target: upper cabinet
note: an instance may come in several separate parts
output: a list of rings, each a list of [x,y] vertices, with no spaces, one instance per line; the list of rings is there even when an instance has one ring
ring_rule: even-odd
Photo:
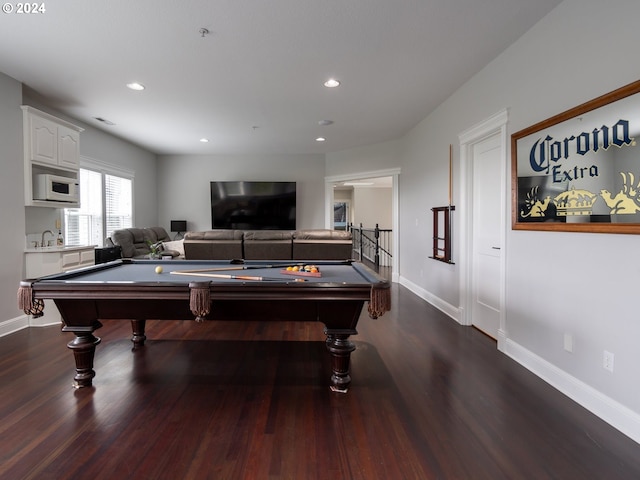
[[[84,129],[29,106],[22,106],[23,114],[25,181],[25,205],[30,206],[40,206],[62,208],[79,206],[78,201],[70,201],[60,200],[60,195],[45,199],[35,191],[39,178],[45,175],[73,180],[77,187],[79,182],[79,161],[80,153],[79,149],[80,133]]]
[[[25,152],[26,160],[53,166],[75,170],[79,169],[79,137],[83,129],[70,123],[28,106],[23,106],[24,118]]]
[[[61,166],[70,168],[79,169],[79,131],[60,125],[58,128],[58,165]]]

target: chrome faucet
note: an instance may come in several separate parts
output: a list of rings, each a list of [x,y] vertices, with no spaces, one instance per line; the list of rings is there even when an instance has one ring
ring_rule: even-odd
[[[45,234],[49,233],[53,237],[54,235],[52,231],[50,230],[45,230],[42,234],[41,243],[41,247],[43,247],[47,246],[45,243]]]

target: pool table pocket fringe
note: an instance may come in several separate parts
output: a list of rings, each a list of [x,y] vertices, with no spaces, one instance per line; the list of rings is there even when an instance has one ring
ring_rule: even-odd
[[[192,282],[189,284],[190,290],[190,311],[194,314],[196,322],[203,322],[206,316],[210,311],[211,300],[210,287],[210,282]]]
[[[23,311],[27,314],[29,314],[33,308],[33,293],[32,289],[30,285],[20,285],[18,292],[18,308]]]
[[[391,304],[391,291],[387,284],[381,288],[380,287],[372,286],[370,295],[370,299],[368,307],[368,313],[371,318],[375,319],[381,316],[386,312],[390,310]]]
[[[22,283],[18,291],[18,308],[22,310],[27,315],[33,316],[34,318],[43,316],[44,304],[44,300],[40,299],[35,299],[33,295],[33,290],[30,283]]]

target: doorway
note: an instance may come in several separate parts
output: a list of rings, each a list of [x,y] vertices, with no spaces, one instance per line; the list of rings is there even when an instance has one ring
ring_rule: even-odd
[[[464,207],[461,220],[461,320],[463,324],[472,325],[497,340],[499,350],[503,351],[506,343],[505,316],[505,298],[506,182],[507,111],[504,110],[468,130],[460,135],[461,203]]]
[[[391,264],[386,267],[391,270],[391,280],[397,283],[399,275],[397,269],[399,252],[397,247],[399,243],[398,230],[398,207],[399,203],[398,196],[398,179],[400,172],[399,168],[330,177],[325,177],[325,228],[333,229],[342,227],[336,224],[336,218],[334,214],[336,204],[343,203],[348,204],[347,217],[349,222],[363,223],[365,227],[373,226],[377,223],[376,218],[380,218],[381,208],[377,198],[368,200],[356,195],[345,193],[345,187],[356,188],[360,187],[366,190],[370,190],[368,194],[378,197],[383,197],[375,189],[381,187],[391,190],[390,204],[382,210],[389,211],[391,226]],[[359,208],[356,204],[360,204],[359,214],[355,216],[355,211]],[[390,227],[381,225],[381,229]],[[367,209],[375,204],[377,207]],[[369,210],[372,216],[368,216]]]

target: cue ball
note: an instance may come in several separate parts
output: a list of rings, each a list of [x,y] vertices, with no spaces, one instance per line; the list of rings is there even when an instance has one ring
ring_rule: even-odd
[[[163,272],[163,270],[162,266],[157,266],[155,269],[155,273],[159,274]]]

